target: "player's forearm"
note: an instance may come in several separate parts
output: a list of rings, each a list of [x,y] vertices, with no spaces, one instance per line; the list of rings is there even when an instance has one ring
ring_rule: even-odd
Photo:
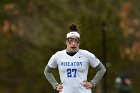
[[[94,68],[98,71],[97,72],[95,76],[91,81],[91,83],[92,81],[94,88],[97,84],[102,78],[106,71],[106,70],[102,63],[98,63],[100,64],[96,67]]]
[[[52,72],[53,68],[51,68],[48,66],[46,66],[44,73],[48,81],[50,82],[54,89],[55,89],[58,84],[58,83],[52,74]]]

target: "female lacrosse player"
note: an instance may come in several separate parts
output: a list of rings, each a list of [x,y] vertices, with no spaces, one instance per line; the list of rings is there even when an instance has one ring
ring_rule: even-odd
[[[93,86],[95,87],[97,83],[101,80],[102,76],[104,75],[106,70],[102,63],[96,58],[94,54],[91,53],[86,50],[79,49],[80,41],[80,34],[76,31],[78,31],[76,26],[77,25],[73,24],[68,28],[70,28],[70,32],[66,35],[66,42],[67,48],[64,50],[56,52],[50,59],[45,69],[44,73],[46,77],[53,87],[55,89],[61,93],[92,93],[91,90],[91,89]],[[94,77],[91,81],[87,81],[88,70],[89,66],[90,66],[96,69],[97,71],[96,75]],[[52,73],[53,69],[55,68],[58,67],[61,82],[59,83],[57,82]]]

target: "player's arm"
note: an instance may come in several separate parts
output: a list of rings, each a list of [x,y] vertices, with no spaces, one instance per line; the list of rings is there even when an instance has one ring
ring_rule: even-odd
[[[54,89],[56,89],[56,88],[58,84],[58,83],[52,74],[53,68],[52,68],[47,65],[44,71],[44,73],[48,81],[50,82]]]
[[[91,85],[95,87],[102,78],[106,71],[106,68],[104,66],[97,57],[93,54],[87,51],[84,51],[84,53],[85,53],[87,58],[88,58],[90,66],[91,66],[96,69],[97,72],[93,79],[92,79],[90,83],[92,83],[88,85],[90,85],[93,84]]]
[[[106,69],[102,63],[100,62],[95,68],[97,72],[93,79],[92,78],[91,83],[93,84],[94,88],[97,84],[102,78],[106,71]]]

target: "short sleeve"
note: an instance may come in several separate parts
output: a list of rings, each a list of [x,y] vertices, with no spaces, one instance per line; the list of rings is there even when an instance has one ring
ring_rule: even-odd
[[[52,68],[56,68],[57,66],[57,61],[58,53],[56,53],[53,55],[52,56],[48,62],[48,66],[50,66]]]
[[[89,63],[90,66],[95,67],[100,63],[100,60],[93,54],[88,51],[85,51],[86,55],[88,59]]]

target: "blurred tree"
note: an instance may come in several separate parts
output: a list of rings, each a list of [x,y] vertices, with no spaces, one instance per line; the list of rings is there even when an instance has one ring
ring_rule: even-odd
[[[0,66],[1,73],[0,80],[0,89],[1,93],[28,93],[26,92],[35,93],[46,93],[51,92],[55,93],[51,86],[45,78],[43,71],[46,65],[49,58],[53,54],[57,51],[65,48],[64,42],[65,40],[65,35],[68,31],[68,27],[70,23],[74,22],[78,24],[80,29],[81,39],[81,48],[86,49],[94,53],[102,62],[102,39],[101,35],[102,25],[103,20],[107,25],[106,39],[107,41],[107,62],[112,65],[108,68],[108,72],[109,82],[108,81],[109,89],[109,93],[113,93],[113,82],[117,74],[124,70],[131,73],[128,73],[133,76],[131,79],[137,81],[132,85],[136,85],[134,92],[140,91],[138,87],[139,86],[137,74],[133,73],[139,69],[139,13],[139,0],[134,0],[127,3],[121,0],[116,1],[112,0],[61,0],[57,1],[53,0],[1,0],[0,3]],[[97,87],[97,93],[102,92],[101,86]],[[57,70],[53,72],[59,81]],[[88,72],[94,75],[94,71]],[[130,63],[135,60],[137,63]],[[90,79],[94,76],[90,76],[89,79]],[[131,64],[131,69],[129,68]]]
[[[122,5],[122,9],[120,13],[120,26],[122,30],[122,33],[124,37],[125,42],[121,49],[121,54],[123,58],[126,57],[130,59],[131,60],[137,61],[140,60],[140,37],[139,39],[140,35],[140,29],[139,24],[140,26],[140,21],[138,17],[137,18],[137,13],[135,16],[132,11],[133,11],[132,5],[133,6],[130,2],[126,2]]]

